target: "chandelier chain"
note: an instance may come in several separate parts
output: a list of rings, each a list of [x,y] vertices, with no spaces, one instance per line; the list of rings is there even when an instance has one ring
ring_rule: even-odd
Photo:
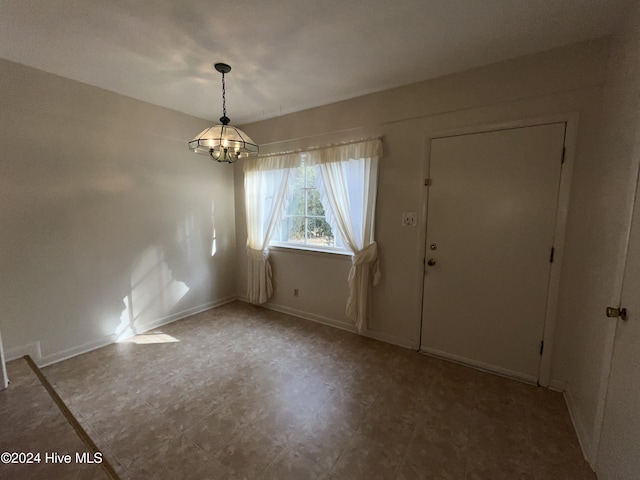
[[[223,116],[226,117],[226,97],[225,78],[225,74],[226,73],[222,72],[222,88],[223,108]]]

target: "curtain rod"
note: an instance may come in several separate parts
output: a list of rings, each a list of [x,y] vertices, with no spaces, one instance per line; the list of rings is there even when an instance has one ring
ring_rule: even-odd
[[[329,148],[343,146],[374,140],[382,140],[383,136],[374,136],[376,137],[371,137],[356,139],[348,141],[343,142],[333,143],[321,146],[314,146],[306,148],[296,149],[287,151],[268,153],[270,154],[259,155],[258,158],[268,158],[266,157],[285,155],[319,150]],[[270,144],[284,143],[284,141],[280,142],[273,142]],[[312,137],[303,137],[306,138],[314,138],[320,136],[320,135]],[[302,138],[294,140],[300,140],[304,138]],[[293,139],[288,141],[294,141]],[[265,145],[270,145],[268,144],[262,144]]]

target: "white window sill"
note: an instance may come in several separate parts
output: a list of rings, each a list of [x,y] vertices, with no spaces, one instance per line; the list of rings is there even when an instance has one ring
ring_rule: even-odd
[[[345,250],[321,249],[312,248],[307,246],[301,245],[300,246],[294,245],[273,244],[268,247],[270,251],[283,252],[307,255],[335,255],[345,257],[353,256],[351,252]]]

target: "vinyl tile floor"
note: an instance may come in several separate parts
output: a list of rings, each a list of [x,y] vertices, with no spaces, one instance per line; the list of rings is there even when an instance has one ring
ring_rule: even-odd
[[[110,476],[103,469],[100,463],[76,432],[25,360],[19,359],[8,364],[8,371],[11,381],[9,388],[0,392],[0,480],[47,480],[55,478],[81,480],[110,480]],[[72,455],[67,460],[64,455]]]
[[[561,394],[450,363],[340,330],[240,302],[233,302],[138,336],[47,367],[42,372],[124,480],[171,479],[373,480],[377,479],[524,480],[595,480],[595,475],[584,460]],[[8,365],[12,385],[0,395],[0,450],[32,449],[74,453],[83,446],[64,441],[66,425],[57,417],[40,393],[14,394],[22,382],[33,383],[19,360]],[[39,477],[35,469],[12,470],[0,464],[0,478],[73,478],[58,465],[49,466],[47,477]],[[35,408],[43,410],[37,414],[19,413]]]

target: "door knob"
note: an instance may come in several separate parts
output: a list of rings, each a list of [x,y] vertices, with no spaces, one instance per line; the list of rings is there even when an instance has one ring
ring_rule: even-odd
[[[610,318],[619,318],[623,320],[627,320],[627,312],[626,308],[607,307],[606,310],[606,316]]]
[[[430,266],[434,266],[436,264],[436,260],[434,259],[430,259],[427,261],[427,265]]]

